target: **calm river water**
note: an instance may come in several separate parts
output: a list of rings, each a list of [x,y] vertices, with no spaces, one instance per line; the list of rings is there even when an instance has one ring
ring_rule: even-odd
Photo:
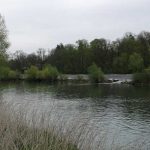
[[[90,150],[96,150],[96,144],[101,141],[103,143],[104,149],[109,149],[113,146],[125,147],[126,150],[129,145],[143,146],[139,149],[150,149],[150,88],[146,87],[134,87],[130,85],[112,84],[91,85],[81,84],[55,84],[55,85],[40,83],[20,83],[0,83],[0,99],[11,104],[15,108],[21,108],[22,111],[26,110],[29,113],[36,110],[38,115],[40,115],[44,113],[49,115],[45,116],[49,122],[51,121],[58,126],[61,125],[65,129],[69,128],[69,126],[76,125],[78,126],[81,121],[85,127],[83,133],[85,136],[81,138],[87,139],[86,138],[90,137],[91,146]],[[77,126],[75,134],[79,129]]]

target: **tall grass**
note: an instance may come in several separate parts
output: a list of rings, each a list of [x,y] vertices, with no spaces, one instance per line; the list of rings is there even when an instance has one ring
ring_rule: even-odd
[[[0,150],[77,150],[77,147],[69,141],[66,138],[59,135],[55,132],[54,128],[38,126],[38,127],[34,124],[30,124],[30,126],[25,123],[22,117],[24,117],[22,115],[15,117],[17,116],[12,115],[12,113],[8,113],[8,112],[7,108],[1,105],[0,108]]]
[[[87,126],[88,122],[87,121],[83,123],[82,124],[79,120],[78,124],[70,124],[70,128],[66,129],[64,129],[65,124],[62,123],[61,125],[57,126],[57,124],[52,125],[48,125],[44,115],[42,116],[40,120],[37,121],[35,114],[33,114],[33,118],[29,121],[25,113],[15,113],[13,109],[12,111],[9,106],[2,104],[0,104],[0,150],[108,150],[108,148],[112,150],[141,150],[145,148],[147,148],[143,146],[146,144],[145,140],[143,143],[135,142],[138,144],[132,144],[132,142],[127,145],[121,146],[115,144],[115,141],[117,137],[111,137],[114,138],[112,143],[108,145],[105,131],[101,131],[101,134],[93,132],[92,133],[92,128],[87,130]],[[95,141],[97,142],[92,142]]]

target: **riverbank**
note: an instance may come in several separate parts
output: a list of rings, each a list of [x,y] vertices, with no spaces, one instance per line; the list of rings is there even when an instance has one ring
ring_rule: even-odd
[[[107,83],[120,82],[124,83],[127,82],[131,82],[132,80],[132,74],[105,74],[105,82]],[[63,78],[60,77],[62,76],[59,76],[58,79],[59,80],[63,79],[64,78],[64,80],[73,81],[80,81],[80,80],[89,82],[90,80],[90,79],[89,75],[83,74],[71,75],[73,74],[66,74],[62,75]]]
[[[90,78],[88,74],[62,74],[58,76],[57,79],[59,81],[81,81],[90,82]],[[105,81],[106,83],[119,82],[131,82],[132,80],[132,74],[105,74]],[[27,77],[25,75],[21,75],[20,80],[27,80]]]

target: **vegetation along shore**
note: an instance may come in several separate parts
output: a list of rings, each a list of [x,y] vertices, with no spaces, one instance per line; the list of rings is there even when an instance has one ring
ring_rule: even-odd
[[[41,48],[34,53],[27,54],[20,50],[12,54],[8,54],[7,50],[10,44],[7,38],[7,30],[5,24],[4,17],[0,16],[0,76],[0,80],[11,80],[22,79],[22,78],[36,81],[39,80],[44,80],[55,81],[59,79],[65,80],[65,76],[62,74],[89,74],[91,81],[96,82],[105,82],[104,74],[113,74],[111,73],[120,74],[135,74],[133,77],[133,83],[137,82],[140,83],[146,84],[150,82],[149,75],[148,71],[150,66],[150,32],[146,32],[144,31],[137,35],[135,35],[132,33],[127,33],[121,38],[114,41],[110,41],[103,38],[95,39],[89,43],[87,40],[79,40],[74,44],[60,44],[50,51],[46,51],[45,49]],[[78,80],[81,80],[80,75]],[[145,80],[141,79],[144,77]]]

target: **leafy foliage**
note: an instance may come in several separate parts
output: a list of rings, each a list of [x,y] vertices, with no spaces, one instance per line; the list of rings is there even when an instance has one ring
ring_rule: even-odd
[[[129,57],[127,53],[122,53],[120,56],[115,58],[113,62],[113,66],[115,74],[116,73],[123,73],[121,74],[129,73],[128,64],[128,58],[129,60],[128,56]]]
[[[4,53],[3,54],[7,51],[6,50],[9,46],[9,42],[7,40],[7,32],[5,24],[5,20],[4,19],[1,15],[0,13],[0,53]]]
[[[26,69],[33,65],[34,66],[41,70],[46,65],[50,65],[55,66],[58,70],[64,74],[86,74],[89,66],[94,62],[99,67],[106,73],[118,73],[125,74],[130,73],[139,72],[146,68],[150,65],[150,32],[141,32],[140,34],[136,35],[131,33],[127,33],[121,38],[111,42],[108,40],[102,38],[98,39],[95,39],[90,42],[86,40],[79,40],[74,44],[69,44],[65,45],[61,43],[58,45],[47,54],[45,49],[39,49],[36,53],[28,54],[23,53],[22,51],[15,53],[13,59],[9,59],[9,64],[12,69],[17,70],[23,73]]]
[[[57,80],[57,78],[59,74],[59,73],[56,67],[54,67],[50,65],[49,65],[45,67],[40,71],[39,72],[38,79],[43,80],[49,80],[53,81]]]
[[[28,79],[32,80],[36,80],[38,76],[39,71],[37,67],[36,66],[32,66],[26,70],[26,74]]]
[[[4,19],[1,15],[0,13],[0,67],[4,66],[2,67],[6,66],[7,62],[7,58],[6,51],[9,46],[9,43],[7,39],[7,32]]]
[[[90,77],[92,81],[98,83],[99,82],[103,82],[104,80],[104,74],[101,69],[102,68],[97,67],[97,65],[93,63],[88,69],[89,77]]]
[[[136,84],[140,84],[149,85],[150,83],[150,67],[146,69],[142,72],[140,73],[135,73],[133,76],[133,83]]]
[[[0,80],[8,80],[17,79],[18,77],[17,72],[14,71],[7,67],[0,67]]]
[[[133,72],[141,72],[142,71],[144,67],[144,65],[143,61],[144,63],[143,59],[140,54],[134,53],[131,55],[130,54],[129,61],[129,69]]]
[[[28,79],[31,80],[46,80],[53,81],[57,80],[57,78],[59,74],[59,73],[56,67],[54,67],[50,65],[49,65],[45,67],[41,70],[39,70],[36,66],[32,66],[26,70],[26,74]]]
[[[7,39],[7,30],[5,24],[4,18],[0,14],[0,66],[12,69],[18,71],[23,74],[25,69],[29,79],[42,80],[48,79],[49,80],[56,80],[58,74],[58,70],[63,74],[84,74],[88,73],[88,67],[94,62],[97,67],[102,69],[106,73],[115,73],[119,74],[120,73],[124,74],[129,73],[141,72],[150,65],[150,32],[142,32],[137,35],[131,33],[127,33],[121,38],[111,42],[103,38],[95,39],[90,42],[84,39],[78,40],[75,44],[71,44],[63,45],[62,43],[58,45],[47,54],[45,49],[40,48],[36,53],[27,54],[22,51],[17,51],[13,54],[11,58],[8,59],[6,51],[9,46],[9,43]]]

